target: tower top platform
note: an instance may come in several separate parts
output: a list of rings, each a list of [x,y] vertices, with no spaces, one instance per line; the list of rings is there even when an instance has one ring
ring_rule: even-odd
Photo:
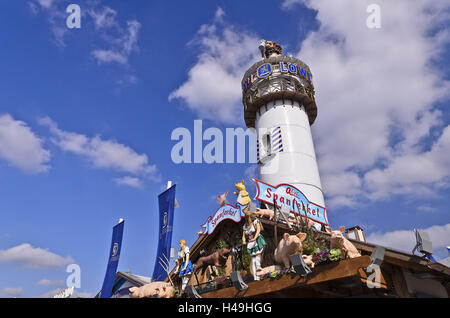
[[[317,115],[317,107],[315,101],[315,94],[311,71],[308,66],[302,61],[293,57],[281,56],[281,46],[271,41],[266,42],[264,41],[260,48],[263,59],[257,62],[247,70],[241,82],[242,86],[244,111],[244,116],[247,127],[255,127],[256,114],[260,107],[272,101],[279,100],[289,100],[296,101],[305,107],[308,117],[311,126],[315,120]]]

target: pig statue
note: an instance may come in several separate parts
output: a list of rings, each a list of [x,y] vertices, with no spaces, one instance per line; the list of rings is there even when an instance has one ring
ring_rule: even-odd
[[[255,214],[255,215],[259,216],[268,217],[271,221],[274,217],[274,211],[269,209],[263,209],[257,208]]]
[[[130,297],[133,298],[159,297],[160,298],[171,298],[173,294],[174,290],[173,286],[169,283],[165,282],[154,282],[147,284],[140,287],[134,287],[130,288]]]
[[[285,233],[279,243],[274,253],[275,262],[284,264],[285,268],[290,268],[291,266],[289,256],[295,254],[299,253],[301,254],[303,250],[302,242],[306,239],[306,233],[299,233],[295,235],[290,235],[287,233]]]
[[[227,204],[227,200],[226,197],[228,196],[229,192],[227,189],[222,195],[218,195],[216,196],[219,202],[219,208],[225,206]]]
[[[304,261],[307,266],[311,268],[314,268],[315,264],[312,259],[312,255],[302,255]]]
[[[259,277],[261,277],[267,274],[269,274],[277,270],[281,270],[282,268],[281,266],[275,265],[274,265],[266,267],[257,269],[257,271],[256,275]]]
[[[333,249],[340,249],[343,256],[348,256],[348,258],[353,258],[361,256],[361,255],[353,244],[346,238],[344,236],[342,233],[345,231],[345,227],[341,226],[338,231],[333,231],[329,228],[326,228],[327,232],[331,234],[330,243],[330,248]]]

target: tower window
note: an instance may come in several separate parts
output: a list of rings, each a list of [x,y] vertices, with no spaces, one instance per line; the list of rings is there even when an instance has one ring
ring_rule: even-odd
[[[269,133],[267,133],[262,136],[262,140],[264,151],[268,154],[270,154],[272,149],[271,141],[271,137]]]

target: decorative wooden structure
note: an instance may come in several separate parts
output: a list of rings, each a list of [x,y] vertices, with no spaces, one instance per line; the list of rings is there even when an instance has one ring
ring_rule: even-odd
[[[370,268],[371,260],[370,256],[376,246],[372,244],[357,240],[349,239],[361,253],[361,257],[316,265],[309,276],[303,277],[291,273],[275,278],[267,278],[260,281],[252,281],[251,275],[247,275],[244,279],[248,286],[247,290],[239,291],[234,288],[229,277],[232,270],[232,257],[230,256],[220,278],[212,279],[206,275],[197,278],[192,274],[189,284],[194,285],[200,295],[204,298],[290,297],[400,297],[404,298],[417,297],[443,297],[448,298],[450,294],[450,268],[442,264],[433,262],[421,257],[392,249],[386,248],[384,257],[378,276]],[[218,249],[217,242],[225,242],[230,247],[239,243],[241,238],[243,222],[238,223],[224,221],[210,236],[200,236],[190,249],[193,263],[197,260],[202,249],[208,254]],[[263,256],[262,267],[274,264],[273,252],[276,247],[274,233],[276,228],[280,240],[283,233],[295,234],[299,231],[294,225],[290,229],[286,224],[261,218],[264,229],[263,234],[268,244]],[[316,232],[316,236],[329,241],[329,234],[324,232]],[[176,285],[179,279],[176,273],[170,272],[171,277]]]
[[[366,239],[365,234],[362,228],[361,227],[357,225],[346,229],[345,231],[345,235],[347,239],[352,239],[364,242],[366,242]]]

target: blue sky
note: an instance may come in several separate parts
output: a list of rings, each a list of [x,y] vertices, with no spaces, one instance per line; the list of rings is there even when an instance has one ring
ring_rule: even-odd
[[[175,215],[173,245],[182,238],[192,245],[200,226],[218,207],[215,195],[234,190],[233,184],[244,177],[252,196],[256,193],[251,178],[257,175],[253,164],[174,164],[171,158],[171,133],[177,126],[193,130],[194,120],[203,119],[203,128],[245,127],[240,96],[240,80],[248,67],[258,60],[257,40],[264,38],[282,43],[285,52],[303,60],[311,66],[319,113],[312,130],[331,227],[361,225],[370,241],[410,252],[413,246],[412,228],[427,229],[432,237],[437,258],[447,257],[445,246],[450,245],[449,170],[450,135],[448,102],[449,82],[449,5],[444,1],[424,1],[414,4],[407,1],[380,1],[381,29],[369,29],[366,24],[368,1],[309,1],[305,0],[267,1],[198,1],[194,3],[153,1],[97,1],[31,0],[26,1],[1,1],[0,6],[1,73],[0,80],[0,243],[0,297],[36,297],[50,294],[65,284],[67,264],[78,263],[82,272],[79,296],[89,296],[99,291],[105,272],[112,227],[121,217],[126,221],[119,270],[150,276],[153,271],[158,225],[157,195],[164,189],[167,179],[177,183],[177,196],[180,206]],[[65,9],[69,3],[79,3],[82,14],[80,29],[67,29]],[[231,193],[228,201],[235,203]]]

